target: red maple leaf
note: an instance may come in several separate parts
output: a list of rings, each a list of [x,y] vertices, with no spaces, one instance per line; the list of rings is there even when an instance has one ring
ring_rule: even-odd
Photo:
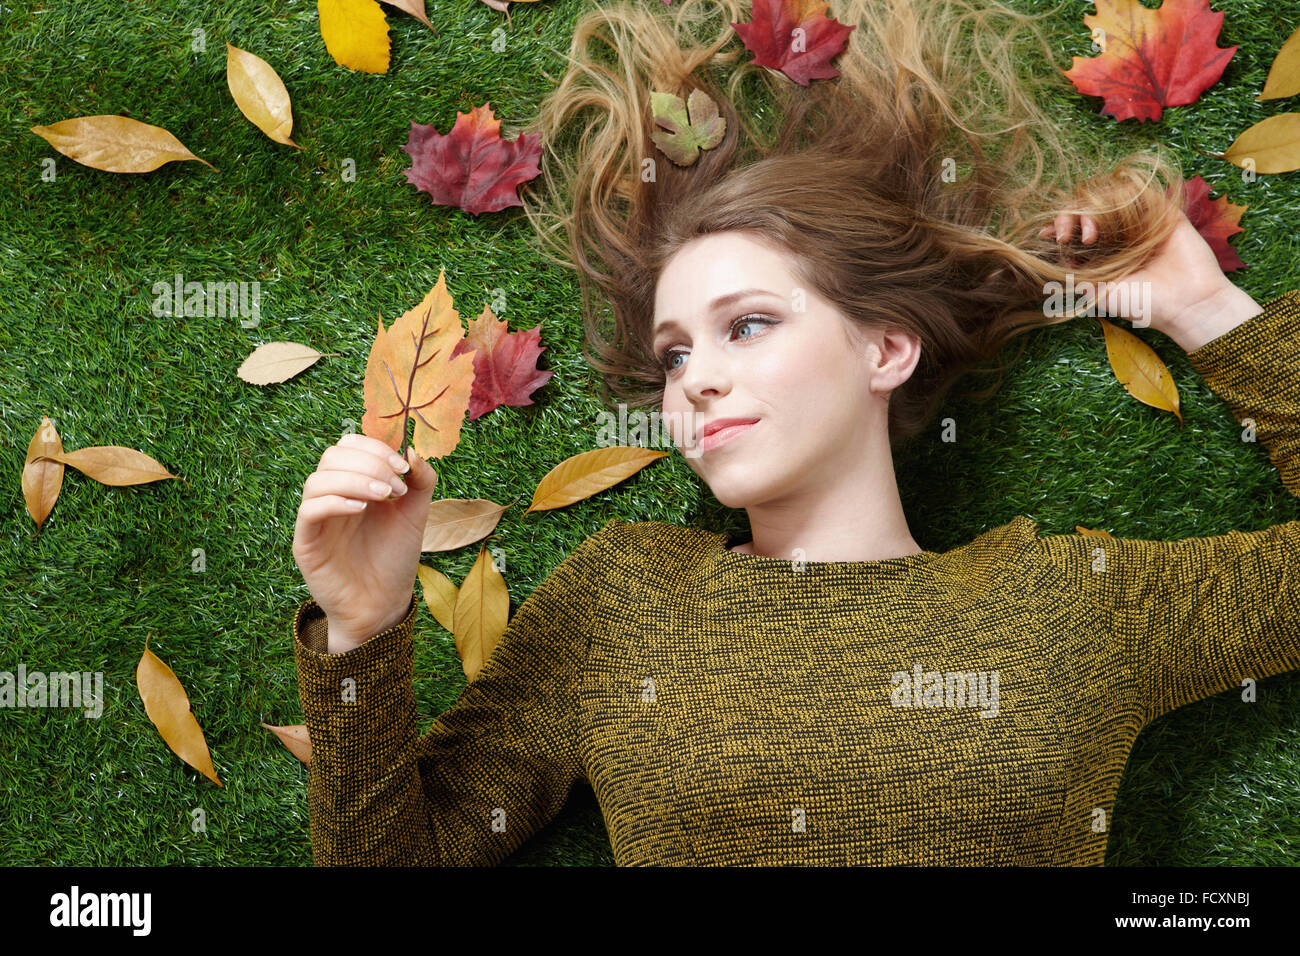
[[[807,86],[811,79],[829,79],[841,74],[828,62],[845,48],[849,33],[856,27],[845,25],[823,14],[829,6],[828,0],[754,0],[752,7],[752,21],[747,24],[731,23],[748,49],[755,54],[754,64],[780,70],[800,85]]]
[[[451,133],[439,134],[433,126],[412,122],[407,144],[403,148],[412,158],[412,167],[404,172],[409,182],[432,196],[433,202],[456,207],[473,214],[497,211],[512,206],[523,206],[516,193],[516,187],[540,174],[540,133],[525,134],[510,142],[500,138],[500,121],[494,118],[490,105],[486,103],[468,113],[458,113]]]
[[[465,338],[458,342],[450,358],[473,351],[474,379],[468,407],[468,420],[475,420],[500,405],[524,406],[533,404],[530,393],[545,384],[554,373],[550,370],[539,370],[535,364],[545,347],[540,347],[540,324],[532,329],[514,333],[508,332],[507,323],[498,319],[487,306],[478,319],[471,320]]]
[[[1071,70],[1062,71],[1079,92],[1106,99],[1100,114],[1117,119],[1160,120],[1164,107],[1189,105],[1218,80],[1238,47],[1217,48],[1217,42],[1224,14],[1209,10],[1209,0],[1165,0],[1160,9],[1145,9],[1135,0],[1095,0],[1097,14],[1082,16],[1103,52],[1095,58],[1073,57]]]
[[[1227,241],[1228,237],[1244,230],[1239,224],[1241,216],[1250,207],[1231,203],[1224,196],[1214,200],[1208,198],[1209,184],[1198,174],[1185,183],[1186,203],[1183,211],[1214,252],[1224,273],[1247,267],[1234,248]]]

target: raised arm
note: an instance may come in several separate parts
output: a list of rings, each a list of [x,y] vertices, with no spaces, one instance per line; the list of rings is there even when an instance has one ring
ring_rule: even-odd
[[[517,609],[497,647],[456,701],[423,736],[418,736],[412,680],[412,625],[416,608],[414,596],[403,621],[344,654],[326,654],[327,624],[315,600],[302,604],[294,624],[300,698],[312,745],[308,790],[312,854],[317,865],[486,865],[500,862],[559,812],[573,783],[585,775],[578,753],[580,685],[596,611],[607,536],[612,520],[580,544]]]
[[[1062,569],[1071,586],[1085,593],[1104,612],[1140,695],[1146,723],[1176,707],[1241,685],[1245,677],[1257,679],[1300,668],[1300,522],[1291,521],[1256,531],[1165,541],[1097,537],[1074,534],[1040,536],[1037,551]],[[1300,291],[1291,291],[1266,303],[1262,311],[1187,354],[1190,362],[1227,403],[1238,420],[1253,419],[1256,433],[1290,493],[1300,496]]]

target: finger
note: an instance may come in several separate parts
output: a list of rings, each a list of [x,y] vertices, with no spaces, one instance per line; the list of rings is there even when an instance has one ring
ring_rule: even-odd
[[[1075,217],[1068,213],[1060,213],[1055,220],[1055,234],[1057,243],[1064,243],[1069,241],[1072,237],[1074,229]]]
[[[304,485],[304,500],[329,495],[337,495],[371,501],[383,501],[406,494],[406,490],[399,493],[389,482],[380,480],[369,475],[351,470],[319,470],[309,475]]]
[[[402,493],[407,487],[386,458],[382,459],[358,448],[336,445],[328,448],[322,456],[316,471],[331,471],[354,472],[389,483],[395,492]]]
[[[412,490],[423,491],[436,485],[437,474],[431,465],[415,451],[414,447],[408,447],[407,454],[412,467],[410,472],[407,476],[408,487]]]
[[[1099,230],[1095,220],[1090,216],[1084,216],[1082,222],[1082,240],[1085,245],[1097,241]]]
[[[408,463],[386,443],[365,435],[357,433],[348,433],[341,438],[337,446],[360,449],[385,461],[397,472],[406,472]]]
[[[296,542],[308,543],[318,535],[327,519],[358,514],[365,510],[366,502],[340,495],[326,495],[303,500],[297,515],[294,538]]]

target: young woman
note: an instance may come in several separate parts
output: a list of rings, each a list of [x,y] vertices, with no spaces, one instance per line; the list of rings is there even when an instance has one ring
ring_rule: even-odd
[[[1106,281],[1106,310],[1169,334],[1240,420],[1249,417],[1291,492],[1300,495],[1300,291],[1257,304],[1225,279],[1210,249],[1181,212],[1181,174],[1156,152],[1086,169],[1035,102],[1011,55],[1027,18],[1001,7],[948,0],[856,0],[835,5],[835,18],[857,26],[835,65],[844,76],[801,86],[749,62],[729,24],[745,18],[739,3],[680,0],[671,9],[638,2],[593,10],[578,21],[568,69],[534,123],[551,149],[544,195],[526,208],[546,248],[580,275],[592,362],[618,397],[684,415],[675,438],[719,502],[748,512],[750,540],[658,522],[610,521],[580,544],[518,609],[490,660],[425,736],[417,736],[411,671],[415,565],[436,475],[426,462],[353,434],[326,450],[304,487],[293,552],[312,594],[293,622],[301,699],[313,746],[308,788],[313,849],[317,863],[497,863],[555,815],[578,779],[594,787],[618,864],[1101,864],[1115,791],[1137,732],[1171,708],[1300,666],[1300,522],[1172,542],[1049,534],[1023,515],[943,554],[920,548],[902,511],[891,451],[929,425],[953,382],[1015,335],[1080,313],[1046,314],[1050,282]],[[654,146],[649,91],[701,88],[720,104],[727,136],[680,168]],[[774,137],[749,118],[774,115],[781,127]],[[612,336],[601,330],[602,307],[613,309]]]

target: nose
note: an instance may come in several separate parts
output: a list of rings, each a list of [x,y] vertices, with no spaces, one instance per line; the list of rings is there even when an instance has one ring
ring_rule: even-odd
[[[730,387],[730,376],[725,357],[719,354],[710,354],[708,350],[703,348],[695,348],[688,356],[679,380],[685,396],[693,403],[698,404],[706,398],[715,398],[728,392]]]

